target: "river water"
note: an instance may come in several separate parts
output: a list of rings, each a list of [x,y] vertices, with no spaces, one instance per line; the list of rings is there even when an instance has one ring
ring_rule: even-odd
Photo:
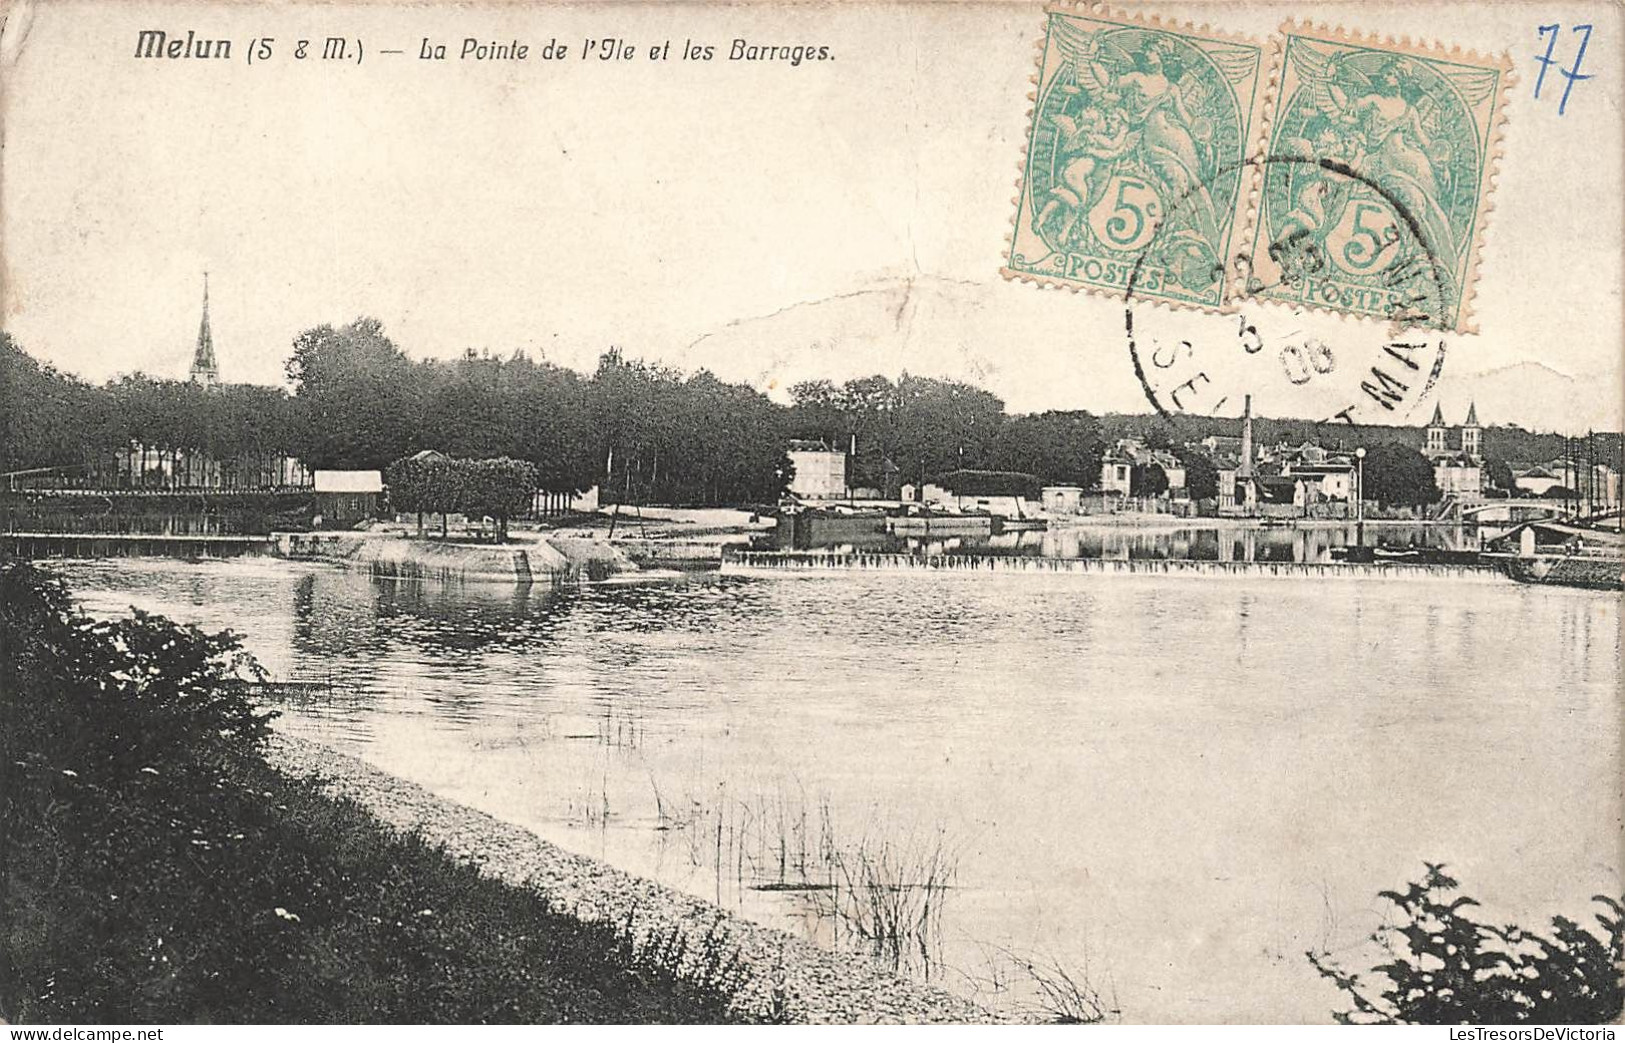
[[[281,728],[325,742],[557,842],[830,944],[862,949],[862,913],[841,912],[839,883],[868,872],[896,881],[902,914],[926,925],[902,945],[905,969],[992,1004],[1031,1005],[1035,990],[1010,970],[1021,958],[1055,963],[1095,985],[1125,1021],[1327,1021],[1341,997],[1308,966],[1305,949],[1370,963],[1365,939],[1384,916],[1378,892],[1420,877],[1423,861],[1445,862],[1496,921],[1541,925],[1556,912],[1589,919],[1589,895],[1620,890],[1617,795],[1620,755],[1619,598],[1576,590],[1437,582],[954,573],[830,574],[758,579],[711,575],[555,591],[389,584],[327,566],[241,558],[211,563],[132,561],[57,564],[93,614],[146,608],[212,628],[231,627],[278,678],[312,683],[282,707]]]

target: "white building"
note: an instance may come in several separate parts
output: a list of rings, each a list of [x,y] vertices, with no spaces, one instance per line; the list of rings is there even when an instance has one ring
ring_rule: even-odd
[[[1050,514],[1074,514],[1081,513],[1083,490],[1081,486],[1069,485],[1042,486],[1041,499],[1043,509]]]
[[[843,498],[848,494],[847,459],[845,452],[833,450],[822,440],[791,440],[786,452],[795,469],[789,488],[790,495],[807,500],[830,500]]]

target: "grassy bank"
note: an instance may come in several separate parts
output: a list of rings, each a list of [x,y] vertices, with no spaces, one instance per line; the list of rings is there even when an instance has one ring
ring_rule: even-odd
[[[744,972],[723,947],[678,936],[636,937],[622,924],[580,921],[539,894],[490,880],[414,837],[395,834],[358,807],[273,770],[261,757],[268,722],[250,700],[252,667],[232,640],[149,616],[95,623],[73,609],[65,589],[27,564],[0,560],[0,1017],[12,1022],[711,1022],[778,1018],[783,1010],[739,1010],[732,1000]]]

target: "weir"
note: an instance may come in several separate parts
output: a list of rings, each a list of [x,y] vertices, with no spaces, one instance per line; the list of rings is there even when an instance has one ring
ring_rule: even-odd
[[[635,571],[636,566],[618,549],[587,539],[534,540],[496,545],[476,545],[345,532],[339,533],[282,533],[276,535],[275,554],[287,559],[325,561],[364,571],[378,578],[445,583],[491,583],[521,586],[603,579],[621,571]]]
[[[7,532],[0,535],[0,549],[26,559],[57,557],[74,558],[167,557],[184,559],[219,558],[268,553],[273,550],[273,539],[263,536],[208,534],[74,533],[44,532]]]
[[[1444,565],[1277,562],[1233,562],[1175,559],[1132,559],[1060,558],[947,554],[922,556],[894,553],[729,551],[723,556],[722,573],[738,575],[818,571],[973,572],[1006,574],[1157,575],[1216,576],[1334,579],[1443,580],[1506,583],[1514,582],[1501,568],[1491,565]]]

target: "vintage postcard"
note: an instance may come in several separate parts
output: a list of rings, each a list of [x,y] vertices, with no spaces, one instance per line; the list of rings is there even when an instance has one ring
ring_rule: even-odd
[[[288,2],[273,0],[0,0],[0,1030],[15,1039],[189,1043],[292,1023],[374,1040],[403,1026],[817,1024],[1168,1026],[1170,1034],[1239,1037],[1254,1025],[1449,1024],[1453,1039],[1614,1040],[1625,1000],[1625,710],[1620,659],[1625,583],[1625,16],[1619,3],[971,2]]]

